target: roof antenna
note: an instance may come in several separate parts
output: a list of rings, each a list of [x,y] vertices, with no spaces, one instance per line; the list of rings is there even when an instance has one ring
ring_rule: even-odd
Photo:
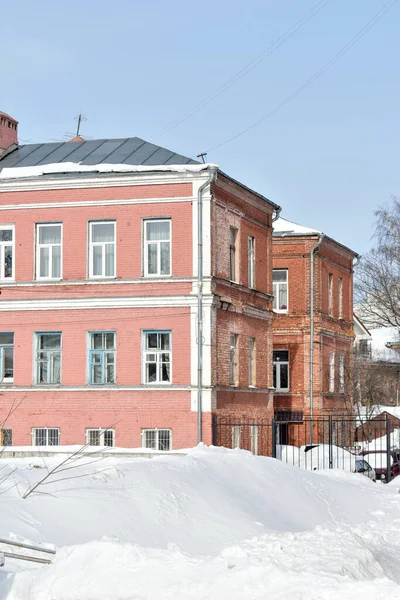
[[[197,157],[202,159],[203,164],[205,164],[206,160],[205,162],[205,157],[207,156],[207,152],[202,152],[198,154]]]
[[[88,120],[87,119],[86,116],[81,112],[74,117],[75,122],[76,120],[77,122],[76,137],[80,137],[80,133],[81,123]]]

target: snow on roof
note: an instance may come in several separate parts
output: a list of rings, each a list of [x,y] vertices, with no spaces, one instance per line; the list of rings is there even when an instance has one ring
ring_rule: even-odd
[[[398,329],[394,327],[380,327],[382,328],[370,329],[372,357],[374,360],[385,361],[395,363],[400,363],[400,351],[395,350],[387,347],[387,344],[399,342],[400,336]]]
[[[285,234],[290,235],[317,235],[323,233],[315,229],[311,229],[290,221],[281,217],[273,223],[274,234],[278,234],[281,235]]]
[[[120,164],[110,164],[104,163],[93,165],[83,165],[80,163],[66,162],[64,163],[56,163],[43,165],[24,167],[3,168],[0,174],[0,179],[12,179],[34,177],[51,174],[78,173],[88,173],[92,172],[101,173],[108,173],[115,172],[119,173],[126,172],[130,173],[141,172],[168,171],[171,172],[191,172],[196,173],[207,169],[210,167],[218,167],[212,163],[200,164],[140,165]]]

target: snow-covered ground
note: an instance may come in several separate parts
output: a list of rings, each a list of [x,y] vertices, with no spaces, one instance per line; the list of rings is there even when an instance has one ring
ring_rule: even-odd
[[[268,458],[256,457],[244,451],[199,447],[182,456],[162,456],[151,459],[115,457],[94,462],[87,456],[78,461],[79,467],[54,475],[25,500],[20,495],[64,457],[0,459],[0,536],[37,544],[54,544],[58,551],[51,566],[38,566],[9,559],[0,571],[0,600],[122,600],[195,599],[342,600],[358,598],[366,600],[400,599],[400,496],[396,480],[388,485],[375,484],[361,475],[335,471],[310,472]],[[2,550],[16,551],[3,545]]]

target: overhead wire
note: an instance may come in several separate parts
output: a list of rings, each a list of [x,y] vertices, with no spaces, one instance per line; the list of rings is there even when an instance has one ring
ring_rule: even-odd
[[[362,28],[329,60],[317,71],[291,94],[262,117],[235,135],[220,143],[210,148],[205,152],[209,153],[220,148],[233,141],[252,130],[292,101],[324,74],[329,69],[345,54],[361,39],[366,35],[370,29],[394,7],[398,0],[388,0]]]
[[[333,0],[319,0],[311,9],[300,18],[297,22],[278,38],[273,42],[262,52],[258,55],[211,93],[180,116],[166,125],[154,138],[157,139],[189,118],[206,106],[255,68],[262,62],[271,55],[293,36],[305,25],[322,10],[330,4]]]

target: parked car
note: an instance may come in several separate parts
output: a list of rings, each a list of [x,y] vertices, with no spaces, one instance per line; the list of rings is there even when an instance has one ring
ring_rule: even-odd
[[[361,451],[360,456],[366,459],[368,463],[372,465],[375,470],[377,478],[385,482],[388,482],[388,476],[387,455],[386,450],[367,450],[369,449]],[[390,478],[392,479],[400,475],[400,449],[394,449],[390,451]]]
[[[316,470],[332,468],[361,474],[376,482],[377,476],[374,469],[363,456],[356,455],[343,448],[334,445],[330,446],[326,444],[315,444],[313,445],[304,445],[299,448],[297,447],[284,445],[280,446],[277,455],[282,461],[309,470]]]
[[[308,445],[300,447],[300,465],[310,470],[325,469],[330,469],[330,468],[342,470],[354,473],[359,473],[376,482],[377,476],[374,468],[364,457],[353,454],[343,448],[334,445],[330,446],[326,444],[317,444],[313,445]]]

